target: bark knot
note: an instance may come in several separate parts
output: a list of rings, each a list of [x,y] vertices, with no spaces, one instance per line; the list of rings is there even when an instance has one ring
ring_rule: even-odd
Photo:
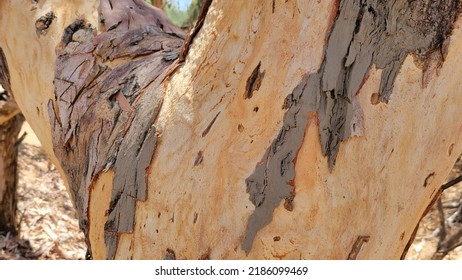
[[[46,35],[47,32],[49,28],[53,21],[56,17],[53,11],[48,12],[48,13],[36,20],[35,24],[36,32],[37,36]]]

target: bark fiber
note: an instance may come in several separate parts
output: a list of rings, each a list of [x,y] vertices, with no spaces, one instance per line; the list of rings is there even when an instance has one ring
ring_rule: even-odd
[[[19,110],[11,95],[10,77],[8,66],[2,48],[0,48],[0,232],[10,232],[15,234],[17,230],[16,215],[17,196],[16,192],[18,179],[17,176],[17,165],[18,147],[17,143],[18,137],[23,121],[23,117],[19,114]]]
[[[49,108],[54,138],[54,150],[64,169],[71,185],[71,191],[79,214],[81,227],[88,236],[88,215],[87,211],[91,186],[101,172],[105,172],[112,168],[115,173],[112,194],[105,227],[105,241],[107,248],[107,257],[112,259],[116,251],[119,234],[133,231],[136,200],[146,200],[146,169],[149,165],[153,156],[159,131],[153,125],[162,103],[163,95],[161,82],[165,77],[166,70],[179,55],[184,35],[182,31],[169,23],[161,11],[148,5],[143,1],[108,1],[102,0],[99,11],[103,32],[97,35],[96,29],[79,19],[67,27],[57,51],[57,68],[54,82],[56,99],[49,101]]]

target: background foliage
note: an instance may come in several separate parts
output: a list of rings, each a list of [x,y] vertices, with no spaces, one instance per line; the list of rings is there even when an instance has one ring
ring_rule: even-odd
[[[162,5],[165,12],[172,22],[183,29],[190,30],[196,22],[200,9],[203,0],[164,0]],[[146,0],[149,4],[153,4],[153,0]]]

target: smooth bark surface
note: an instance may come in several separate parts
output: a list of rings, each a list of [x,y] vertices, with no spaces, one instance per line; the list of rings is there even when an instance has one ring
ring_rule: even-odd
[[[94,258],[262,259],[395,259],[403,255],[424,212],[440,193],[439,188],[462,149],[461,135],[462,121],[460,86],[462,41],[459,1],[305,1],[205,1],[197,26],[184,41],[180,30],[168,24],[162,13],[139,0],[109,1],[62,1],[54,0],[30,8],[12,1],[0,2],[0,25],[25,31],[11,34],[0,29],[0,42],[10,66],[12,90],[19,93],[16,100],[48,151],[65,174]],[[32,73],[39,64],[41,72]]]

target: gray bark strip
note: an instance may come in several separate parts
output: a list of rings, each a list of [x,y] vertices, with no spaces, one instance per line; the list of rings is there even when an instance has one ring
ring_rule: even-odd
[[[387,102],[392,92],[395,79],[406,56],[412,53],[425,72],[441,66],[444,59],[444,42],[451,33],[453,24],[460,12],[460,0],[422,1],[397,0],[393,1],[369,0],[342,0],[339,5],[339,9],[324,50],[324,60],[318,72],[306,76],[287,98],[283,106],[287,111],[284,117],[283,127],[266,152],[263,159],[246,181],[249,198],[256,207],[254,212],[249,218],[245,237],[241,247],[249,254],[256,235],[259,230],[271,222],[274,210],[283,200],[292,202],[294,196],[295,160],[302,143],[310,112],[318,112],[320,135],[323,152],[328,158],[330,170],[334,168],[336,156],[341,142],[356,133],[354,128],[361,127],[361,116],[355,115],[351,100],[359,91],[372,65],[383,70],[379,94],[380,101]],[[434,56],[435,52],[443,54],[441,56]],[[290,211],[292,204],[285,208]],[[435,65],[435,57],[439,58]]]
[[[139,0],[110,1],[102,0],[99,11],[101,27],[104,32],[97,35],[95,29],[79,19],[66,28],[61,44],[57,48],[58,57],[56,62],[55,89],[55,100],[49,101],[49,114],[51,119],[54,151],[68,177],[73,198],[79,214],[81,227],[88,238],[88,216],[89,192],[98,175],[112,168],[115,173],[111,200],[107,213],[108,219],[105,228],[105,239],[108,260],[115,257],[119,234],[133,231],[136,200],[146,200],[146,183],[145,172],[151,161],[157,141],[156,129],[153,125],[163,101],[163,92],[161,84],[168,68],[179,55],[184,35],[182,31],[168,22],[161,11]]]

